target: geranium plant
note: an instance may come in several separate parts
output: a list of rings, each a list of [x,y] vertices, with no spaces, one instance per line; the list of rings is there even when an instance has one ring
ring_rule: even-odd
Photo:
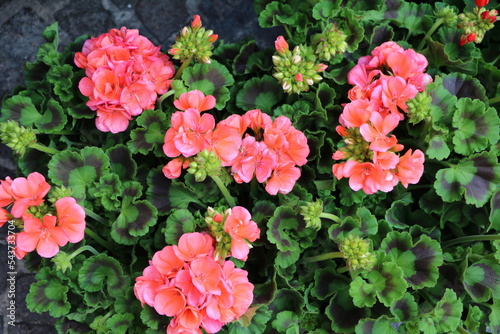
[[[316,333],[500,333],[500,216],[499,113],[500,91],[499,46],[496,1],[445,0],[441,1],[257,0],[254,4],[261,27],[284,27],[274,44],[260,48],[253,39],[230,44],[204,25],[197,14],[166,50],[158,48],[137,30],[119,27],[99,36],[82,36],[61,51],[58,44],[57,22],[46,28],[36,62],[26,64],[25,85],[2,100],[0,139],[15,151],[19,175],[0,180],[0,224],[14,224],[18,230],[8,238],[18,256],[37,275],[25,302],[32,312],[50,312],[59,333]]]

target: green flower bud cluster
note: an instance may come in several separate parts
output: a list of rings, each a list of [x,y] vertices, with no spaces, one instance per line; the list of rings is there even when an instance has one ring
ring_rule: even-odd
[[[36,142],[36,136],[31,128],[27,128],[12,120],[8,120],[5,122],[0,122],[0,140],[6,145],[10,147],[13,151],[21,156],[23,156],[29,146]]]
[[[49,202],[54,203],[58,200],[65,197],[71,197],[72,195],[72,189],[64,187],[65,186],[59,186],[55,187],[51,187],[48,200]]]
[[[70,271],[72,268],[71,259],[73,258],[72,254],[69,254],[63,251],[59,251],[51,260],[55,265],[56,270],[60,270],[62,273],[66,273],[64,272],[69,269]]]
[[[407,101],[406,103],[408,107],[407,112],[408,117],[409,115],[409,122],[412,124],[416,124],[420,122],[430,115],[431,110],[430,106],[432,102],[432,97],[425,91],[417,93],[418,94],[414,98]]]
[[[369,250],[371,245],[369,240],[364,240],[357,236],[350,234],[342,242],[339,246],[340,251],[343,255],[347,262],[350,269],[355,270],[362,269],[367,270],[371,270],[374,266],[376,262],[376,255]]]
[[[272,75],[279,81],[282,86],[284,91],[290,94],[303,92],[309,90],[310,86],[322,80],[322,76],[318,73],[325,70],[327,66],[323,64],[316,64],[317,59],[312,48],[308,46],[301,45],[294,48],[293,51],[287,50],[284,52],[280,52],[272,57],[274,65],[275,73]]]
[[[319,58],[328,61],[335,55],[344,53],[347,49],[348,45],[346,41],[347,35],[334,23],[325,29],[323,33],[314,35],[311,40],[313,44],[316,44],[315,52]]]
[[[190,27],[184,27],[176,38],[175,43],[168,52],[176,59],[183,61],[194,58],[203,63],[211,63],[210,57],[212,56],[213,43],[217,40],[218,35],[214,34],[212,30],[206,30],[201,24],[201,19],[197,15]]]
[[[442,18],[444,22],[443,22],[445,26],[452,27],[456,26],[457,20],[458,20],[457,15],[453,7],[447,6],[445,6],[434,12],[435,16],[439,19]]]
[[[208,207],[206,215],[205,220],[210,230],[212,235],[215,239],[217,243],[215,249],[214,256],[216,260],[221,259],[225,259],[230,252],[231,246],[231,236],[224,230],[225,222],[226,218],[230,215],[231,211],[230,209],[225,210],[221,208],[217,209],[211,208],[213,207]]]
[[[213,175],[220,176],[224,174],[225,170],[223,171],[220,158],[212,151],[209,151],[205,149],[197,154],[192,160],[189,164],[187,171],[195,176],[195,180],[198,182],[204,181],[207,176]]]
[[[480,43],[483,39],[486,32],[494,27],[494,22],[496,22],[498,14],[498,10],[488,10],[484,7],[475,7],[473,11],[459,14],[458,17],[459,21],[457,27],[465,31],[463,35],[462,34],[461,45],[462,45],[468,42]]]
[[[306,222],[306,227],[310,227],[319,230],[321,227],[321,220],[320,216],[323,211],[323,202],[319,199],[314,202],[309,202],[305,205],[300,207],[300,213],[304,218]]]
[[[360,128],[354,127],[346,129],[346,136],[344,137],[344,141],[345,145],[339,148],[341,155],[339,159],[351,160],[355,160],[361,162],[373,162],[373,150],[370,149],[370,143],[365,140],[360,133]]]

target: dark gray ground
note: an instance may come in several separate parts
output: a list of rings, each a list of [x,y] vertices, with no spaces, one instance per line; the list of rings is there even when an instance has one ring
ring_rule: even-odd
[[[27,61],[35,61],[38,47],[45,42],[41,34],[45,27],[55,21],[59,23],[60,45],[64,46],[79,36],[86,34],[96,36],[113,28],[127,27],[140,29],[140,33],[165,50],[169,48],[179,30],[191,22],[193,15],[199,14],[205,27],[212,30],[227,42],[235,42],[248,35],[255,36],[260,46],[270,46],[280,31],[259,28],[252,0],[22,0],[0,0],[0,71],[2,75],[0,89],[0,98],[10,94],[17,85],[23,85],[23,64]],[[15,299],[8,297],[9,284],[5,273],[10,271],[7,263],[6,224],[0,231],[0,334],[28,334],[33,333],[48,334],[57,333],[52,325],[52,319],[46,314],[29,313],[24,301],[35,275],[23,268],[22,261],[17,261],[15,280]],[[15,169],[9,150],[0,144],[0,180],[8,176],[15,177]],[[7,307],[10,300],[15,300],[15,326],[8,325]]]

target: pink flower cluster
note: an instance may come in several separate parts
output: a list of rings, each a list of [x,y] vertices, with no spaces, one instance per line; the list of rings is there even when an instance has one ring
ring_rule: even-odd
[[[75,64],[79,67],[85,69],[86,75],[79,83],[80,92],[89,98],[87,106],[97,112],[96,126],[100,131],[116,133],[126,130],[132,117],[141,114],[143,110],[153,109],[158,94],[163,94],[169,89],[171,80],[175,71],[174,66],[167,55],[160,52],[160,47],[156,47],[152,42],[145,37],[140,35],[137,29],[127,29],[123,26],[120,30],[114,29],[95,38],[91,38],[84,43],[83,50],[75,54]]]
[[[13,180],[8,177],[4,181],[0,181],[0,218],[0,227],[10,219],[21,218],[24,224],[23,231],[16,234],[10,234],[8,238],[10,244],[16,244],[15,253],[18,258],[23,258],[26,253],[36,250],[41,257],[51,258],[59,252],[59,247],[65,246],[68,242],[75,243],[80,241],[84,238],[85,222],[85,213],[83,208],[77,204],[75,199],[71,197],[64,197],[55,202],[56,215],[48,214],[38,217],[29,212],[28,208],[39,206],[44,202],[44,197],[51,188],[41,173],[33,172],[26,178],[20,177]],[[3,207],[8,207],[12,205],[10,213]]]
[[[167,178],[176,178],[180,176],[182,168],[187,168],[191,157],[205,149],[212,151],[219,157],[224,167],[230,167],[235,180],[239,183],[249,183],[254,177],[261,183],[266,183],[265,189],[270,194],[275,195],[279,192],[285,194],[291,191],[301,174],[300,169],[296,166],[301,166],[306,163],[309,149],[305,135],[300,131],[294,128],[290,120],[284,116],[277,117],[273,122],[270,116],[257,109],[248,111],[242,116],[234,114],[216,124],[213,116],[206,113],[201,115],[202,111],[213,108],[215,101],[210,99],[210,103],[204,103],[201,111],[198,103],[189,103],[190,98],[194,101],[204,101],[212,96],[204,97],[203,93],[196,91],[182,94],[179,100],[173,103],[181,110],[173,114],[171,120],[171,127],[166,132],[163,149],[166,155],[175,159],[169,162],[162,170]]]
[[[173,317],[167,328],[167,334],[182,333],[202,333],[200,326],[207,333],[217,333],[223,325],[237,319],[246,312],[253,300],[253,286],[248,280],[246,270],[235,268],[234,262],[228,261],[218,262],[214,260],[214,239],[208,234],[195,232],[182,235],[177,245],[167,246],[154,254],[153,258],[148,267],[144,269],[142,276],[136,278],[134,289],[135,294],[142,304],[146,304],[154,308],[159,314]]]
[[[399,144],[396,137],[391,133],[403,119],[408,107],[406,101],[415,97],[418,92],[423,92],[432,79],[429,75],[424,73],[428,63],[425,57],[411,49],[405,50],[394,42],[386,42],[373,50],[372,55],[360,58],[357,65],[348,73],[348,82],[354,86],[349,92],[350,103],[346,104],[339,120],[341,125],[336,129],[347,145],[333,154],[333,159],[347,161],[333,165],[332,172],[339,179],[344,177],[349,178],[350,187],[355,190],[362,190],[369,195],[379,190],[390,192],[399,181],[406,187],[419,181],[423,171],[424,154],[419,150],[408,150],[402,157],[397,154],[403,150],[403,145]]]

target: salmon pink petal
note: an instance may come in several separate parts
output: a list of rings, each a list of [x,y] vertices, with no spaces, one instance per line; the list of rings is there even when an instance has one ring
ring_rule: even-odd
[[[178,288],[165,286],[157,289],[156,295],[154,299],[154,307],[157,312],[162,315],[170,316],[174,316],[182,312],[186,306],[186,299],[183,293]]]
[[[279,166],[275,169],[270,179],[268,180],[265,188],[268,193],[272,195],[276,195],[278,193],[286,194],[290,192],[293,188],[296,181],[300,178],[301,173],[299,168],[295,167],[293,162],[289,162]]]
[[[201,326],[207,333],[217,333],[221,330],[224,323],[219,320],[206,316],[202,319]]]
[[[235,258],[240,260],[245,261],[247,260],[250,248],[250,246],[244,239],[235,237],[231,237],[231,255]]]
[[[174,278],[177,274],[184,266],[184,262],[176,256],[173,246],[168,246],[157,252],[153,255],[152,263],[157,270],[168,278]]]
[[[85,211],[81,206],[77,204],[75,199],[71,197],[65,197],[56,201],[55,206],[57,211],[58,225],[66,234],[68,238],[69,242],[74,243],[81,241],[84,237],[84,233],[86,225],[85,218]]]
[[[211,236],[207,234],[203,234],[198,232],[192,233],[186,233],[182,235],[178,242],[178,246],[173,249],[178,258],[184,261],[191,261],[197,258],[203,257],[209,255],[213,250],[213,240]]]
[[[205,257],[194,260],[190,264],[190,271],[192,278],[193,285],[203,294],[208,294],[220,295],[221,291],[219,285],[221,279],[222,273],[220,266],[216,263],[214,259],[209,257]]]
[[[16,245],[21,251],[25,252],[29,252],[34,251],[36,247],[40,238],[39,239],[40,234],[38,233],[29,233],[24,231],[19,233],[18,232],[16,239]]]
[[[36,249],[38,254],[42,257],[47,258],[51,258],[56,255],[59,251],[59,246],[57,242],[52,237],[48,237],[46,238],[41,238],[38,243]]]
[[[126,110],[122,108],[118,107],[103,107],[101,106],[97,109],[96,126],[100,131],[104,132],[108,132],[117,133],[122,132],[126,130],[129,124],[129,122],[132,118]]]
[[[162,171],[167,178],[172,179],[178,178],[181,174],[183,165],[184,163],[184,159],[178,158],[172,160],[168,163],[162,169]]]
[[[186,306],[177,316],[177,320],[179,325],[185,328],[192,330],[199,330],[202,320],[202,316],[201,312],[197,309],[193,307],[189,306]]]

